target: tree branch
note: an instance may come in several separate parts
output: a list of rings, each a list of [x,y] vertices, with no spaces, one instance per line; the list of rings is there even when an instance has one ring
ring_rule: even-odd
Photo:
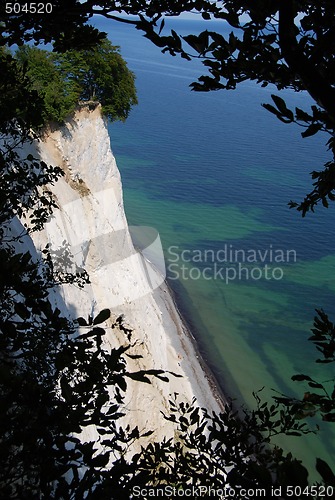
[[[317,64],[321,62],[323,57],[328,54],[333,54],[335,47],[335,27],[329,29],[326,33],[321,36],[318,36],[317,41],[317,45],[315,49],[311,53],[310,60],[313,64]]]
[[[303,83],[306,89],[311,96],[329,115],[335,127],[335,90],[321,74],[318,69],[303,53],[300,49],[295,35],[294,12],[294,0],[281,0],[279,10],[279,42],[282,54],[286,62],[289,67]]]
[[[104,10],[98,10],[93,8],[92,10],[92,14],[96,14],[101,15],[106,18],[114,20],[120,22],[128,24],[136,25],[140,22],[138,20],[134,20],[126,19],[125,18],[110,14],[110,13]]]

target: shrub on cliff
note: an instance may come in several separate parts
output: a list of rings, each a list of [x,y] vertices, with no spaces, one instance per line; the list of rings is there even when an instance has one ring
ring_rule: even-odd
[[[133,74],[128,68],[117,47],[113,46],[108,40],[104,40],[100,45],[93,49],[81,51],[68,51],[62,54],[57,54],[29,46],[21,46],[16,52],[15,56],[19,69],[25,76],[27,80],[26,84],[29,90],[36,92],[38,98],[42,100],[41,117],[43,124],[50,122],[62,123],[74,110],[79,101],[96,101],[102,104],[102,112],[112,120],[125,120],[128,116],[132,106],[137,104],[135,78]]]
[[[70,50],[62,54],[54,54],[53,59],[59,67],[63,78],[64,82],[71,82],[79,92],[79,99],[86,101],[98,101],[102,106],[103,113],[113,120],[120,120],[124,121],[128,116],[132,106],[137,103],[135,84],[135,76],[128,68],[117,47],[113,46],[109,40],[105,40],[94,49],[80,51]]]

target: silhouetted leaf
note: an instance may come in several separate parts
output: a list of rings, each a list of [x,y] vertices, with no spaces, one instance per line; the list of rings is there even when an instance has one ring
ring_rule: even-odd
[[[309,382],[308,385],[313,388],[317,388],[322,389],[324,388],[323,385],[315,382]]]
[[[76,320],[80,326],[88,326],[88,325],[85,319],[81,317],[78,317],[80,318],[76,318],[78,319]]]
[[[150,384],[151,383],[149,378],[146,375],[146,371],[142,370],[137,372],[127,373],[125,374],[128,378],[142,382]]]
[[[109,461],[110,453],[108,452],[109,453],[101,454],[93,458],[91,462],[94,467],[98,467],[98,468],[102,467],[106,467]]]
[[[296,381],[312,381],[311,377],[310,377],[306,375],[300,374],[298,374],[293,376],[292,375],[291,380]]]
[[[110,310],[108,309],[104,309],[94,318],[93,325],[95,325],[100,324],[108,319],[109,319],[110,315]]]
[[[301,133],[301,136],[304,138],[314,135],[319,131],[321,130],[322,126],[320,123],[312,123],[305,131]]]
[[[159,34],[159,36],[164,28],[165,24],[165,19],[163,18],[160,25]]]
[[[307,122],[312,121],[313,117],[304,111],[299,108],[295,108],[296,116],[297,120],[302,121],[303,121]]]
[[[335,487],[335,476],[333,472],[329,466],[326,462],[319,458],[317,458],[316,463],[316,468],[319,473],[326,484],[334,485]]]
[[[271,96],[281,115],[287,118],[291,121],[292,121],[294,117],[292,111],[288,109],[286,104],[284,100],[280,97],[276,95],[272,94],[271,95]]]

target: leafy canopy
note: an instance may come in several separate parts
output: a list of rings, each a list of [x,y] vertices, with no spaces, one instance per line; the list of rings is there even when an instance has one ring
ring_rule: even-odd
[[[104,40],[100,45],[93,49],[78,51],[71,50],[61,54],[57,54],[26,45],[19,47],[15,54],[16,61],[10,61],[11,64],[16,64],[27,80],[27,86],[30,91],[36,93],[43,105],[41,116],[43,124],[52,121],[60,124],[73,112],[79,101],[96,101],[102,105],[102,112],[112,120],[125,120],[128,116],[132,106],[137,104],[135,81],[134,75],[128,68],[120,53],[118,48],[113,46],[108,40]]]
[[[28,46],[22,46],[15,52],[16,59],[24,72],[28,81],[28,85],[31,91],[35,91],[43,104],[43,107],[41,116],[43,124],[52,121],[58,123],[62,123],[69,114],[73,112],[78,101],[79,97],[78,89],[76,89],[63,78],[59,70],[54,63],[49,52]]]
[[[94,50],[84,50],[80,51],[70,50],[62,54],[57,54],[52,57],[60,71],[62,78],[65,83],[70,83],[79,93],[79,99],[85,101],[98,101],[102,106],[103,113],[113,120],[117,119],[124,120],[128,117],[131,107],[137,103],[134,74],[128,68],[126,63],[119,52],[119,48],[114,46],[106,39],[101,42]]]

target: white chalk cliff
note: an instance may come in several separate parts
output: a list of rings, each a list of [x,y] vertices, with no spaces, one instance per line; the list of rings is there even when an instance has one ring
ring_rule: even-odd
[[[69,244],[77,264],[88,272],[91,283],[80,289],[73,285],[62,285],[60,296],[73,317],[96,315],[105,307],[112,310],[111,321],[120,315],[124,315],[126,325],[133,329],[133,339],[138,341],[133,353],[142,355],[143,359],[129,360],[129,366],[134,371],[141,369],[162,369],[182,374],[183,378],[170,377],[168,384],[153,377],[151,385],[138,382],[130,382],[126,396],[127,421],[141,430],[155,430],[154,434],[148,439],[154,440],[173,435],[173,424],[164,420],[160,411],[167,411],[169,395],[176,392],[189,401],[195,396],[200,405],[217,411],[220,406],[211,388],[211,384],[201,367],[196,349],[182,322],[171,295],[159,271],[134,248],[124,211],[120,175],[110,147],[110,138],[99,108],[91,111],[84,107],[62,127],[47,134],[43,141],[37,144],[38,155],[48,164],[59,165],[66,175],[50,188],[59,207],[43,231],[33,235],[34,245],[41,250],[48,242],[56,249],[65,241]],[[127,339],[107,327],[107,345],[116,346]],[[144,254],[153,261],[155,252],[160,250],[159,239],[152,236],[152,243]],[[94,439],[94,430],[84,438]]]

